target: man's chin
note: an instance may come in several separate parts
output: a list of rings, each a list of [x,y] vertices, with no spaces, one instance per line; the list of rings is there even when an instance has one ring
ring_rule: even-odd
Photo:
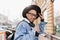
[[[35,21],[30,21],[33,22]]]
[[[34,20],[30,20],[30,22],[34,22]]]
[[[32,22],[34,21],[29,21]]]

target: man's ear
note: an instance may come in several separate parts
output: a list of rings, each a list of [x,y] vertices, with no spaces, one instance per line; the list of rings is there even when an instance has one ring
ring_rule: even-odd
[[[28,14],[28,12],[26,15],[27,18]]]

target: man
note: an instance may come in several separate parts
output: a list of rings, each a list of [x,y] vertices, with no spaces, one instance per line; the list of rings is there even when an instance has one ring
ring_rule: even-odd
[[[34,22],[34,20],[38,18],[40,13],[41,13],[41,11],[40,7],[39,7],[36,5],[31,5],[27,7],[23,10],[22,15],[25,19],[18,24],[17,28],[15,33],[14,40],[38,40],[38,36],[40,31],[39,28],[36,28],[34,29],[35,26],[33,22]]]

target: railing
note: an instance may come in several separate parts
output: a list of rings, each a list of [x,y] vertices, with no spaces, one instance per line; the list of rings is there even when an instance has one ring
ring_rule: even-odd
[[[46,37],[51,40],[60,40],[60,37],[59,37],[55,35],[44,33],[47,35],[43,37]]]

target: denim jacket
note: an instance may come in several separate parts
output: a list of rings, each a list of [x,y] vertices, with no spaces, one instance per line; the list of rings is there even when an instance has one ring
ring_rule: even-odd
[[[17,27],[14,38],[14,40],[38,40],[38,37],[35,36],[35,32],[31,30],[31,28],[28,24],[27,22],[23,21],[22,22],[21,21]],[[45,28],[41,26],[44,25],[44,22],[41,22],[39,25],[40,30],[41,28],[40,34],[44,31],[41,29]]]

